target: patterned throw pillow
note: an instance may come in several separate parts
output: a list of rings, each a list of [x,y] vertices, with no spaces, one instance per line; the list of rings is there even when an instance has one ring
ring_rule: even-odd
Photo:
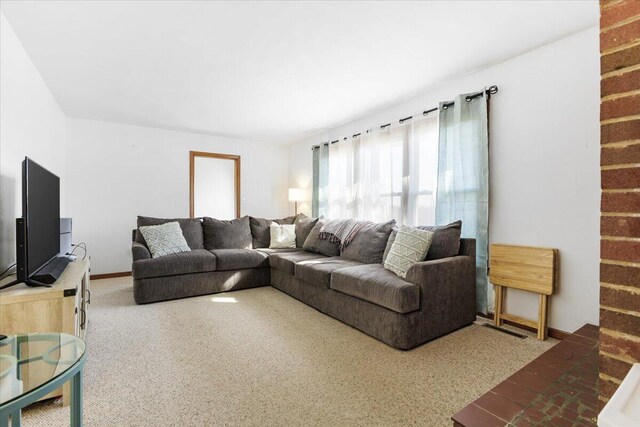
[[[450,257],[458,255],[460,249],[461,227],[463,222],[459,220],[449,224],[440,226],[418,226],[415,228],[434,232],[434,236],[425,260],[433,260]],[[383,260],[386,260],[388,253],[397,233],[397,229],[393,229],[389,238],[383,256]]]
[[[401,226],[391,247],[387,258],[384,263],[384,268],[393,272],[404,279],[410,267],[419,262],[425,260],[429,248],[433,239],[434,232],[422,230],[416,228],[405,226]]]
[[[182,230],[183,235],[188,245],[192,250],[204,248],[203,239],[203,233],[202,218],[161,218],[138,216],[137,219],[137,227],[161,225],[170,222],[178,222]],[[135,240],[139,243],[146,245],[146,243],[139,230],[137,230]]]
[[[295,225],[293,224],[280,225],[273,222],[270,226],[270,244],[269,248],[296,248],[296,238]]]
[[[143,226],[138,228],[145,240],[153,258],[161,257],[167,255],[191,251],[184,237],[180,226],[178,222],[169,222],[164,224],[152,226]]]

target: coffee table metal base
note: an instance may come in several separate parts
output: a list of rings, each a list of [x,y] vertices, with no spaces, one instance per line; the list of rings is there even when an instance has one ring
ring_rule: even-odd
[[[70,427],[81,427],[83,424],[82,420],[83,416],[83,401],[82,397],[83,393],[83,382],[82,377],[86,354],[83,354],[73,367],[42,387],[29,392],[10,402],[0,407],[0,427],[8,427],[10,418],[12,427],[21,427],[21,410],[27,406],[37,401],[44,396],[55,390],[70,380],[71,392],[70,417]]]

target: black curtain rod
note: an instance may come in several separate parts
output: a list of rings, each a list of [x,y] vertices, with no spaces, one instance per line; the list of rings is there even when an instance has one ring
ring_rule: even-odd
[[[466,96],[465,100],[468,102],[484,94],[490,96],[497,93],[498,89],[497,85],[492,85],[484,91],[481,91],[471,95]],[[442,104],[442,109],[446,109],[455,103],[454,101],[449,101],[451,102],[446,102]],[[436,111],[440,108],[436,107],[429,110],[423,111],[423,115],[425,116],[432,112]]]
[[[498,92],[498,85],[493,85],[485,90],[466,96],[465,99],[468,102],[476,98],[485,94],[490,97],[492,95]],[[435,107],[428,110],[423,111],[423,116],[425,116],[432,112],[439,110],[439,107]],[[442,108],[445,109],[455,104],[454,100],[449,102],[442,103]],[[404,122],[413,118],[413,116],[409,116],[404,118],[399,119],[399,124],[403,124]],[[380,130],[383,130],[391,125],[391,122],[380,126]],[[320,147],[320,145],[315,145],[317,146],[312,146],[312,151]],[[351,136],[355,138],[362,134],[358,133]],[[329,142],[332,144],[337,143],[340,139]],[[321,144],[326,146],[330,144],[327,142]],[[344,136],[344,140],[348,139]]]
[[[427,110],[423,111],[423,115],[425,116],[432,112],[437,111],[438,109],[438,107],[434,107],[434,108]]]

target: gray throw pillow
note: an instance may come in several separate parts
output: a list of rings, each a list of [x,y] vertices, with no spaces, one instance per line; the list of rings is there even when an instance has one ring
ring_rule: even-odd
[[[281,219],[269,219],[249,217],[253,248],[270,248],[270,225],[274,223],[282,225],[293,224],[296,219],[296,216],[291,216]]]
[[[399,229],[397,225],[393,227],[388,239],[383,255],[383,263],[385,262],[388,256],[388,254]]]
[[[299,214],[296,218],[294,224],[295,224],[296,240],[296,247],[303,248],[304,243],[307,238],[309,234],[316,224],[319,218],[310,218],[303,214]]]
[[[462,222],[459,220],[443,226],[419,226],[415,228],[435,232],[426,260],[433,260],[456,256],[459,254]],[[383,259],[386,259],[390,248],[396,236],[396,230],[393,230],[388,240]]]
[[[344,248],[340,256],[352,260],[368,264],[381,264],[383,261],[383,257],[390,234],[396,223],[394,219],[384,223],[377,223],[369,222],[360,229],[346,248]]]
[[[316,223],[316,224],[310,232],[303,245],[303,249],[310,252],[319,253],[328,256],[339,256],[339,247],[337,243],[330,242],[329,240],[320,240],[319,237],[320,230],[327,220],[324,218],[319,218]]]
[[[206,250],[219,249],[252,249],[252,238],[249,219],[248,215],[241,218],[230,220],[220,220],[208,217],[203,217],[204,242],[204,246]]]
[[[425,259],[433,238],[434,232],[406,226],[401,226],[391,247],[387,258],[384,263],[384,268],[393,272],[401,278],[405,278],[409,268]]]
[[[450,257],[457,256],[460,248],[460,244],[462,221],[459,220],[443,226],[419,226],[416,228],[434,232],[433,240],[426,258],[428,260],[432,260]]]
[[[145,240],[153,259],[164,256],[183,252],[187,252],[191,250],[184,237],[178,222],[169,222],[161,225],[143,226],[139,229]]]
[[[201,218],[176,218],[172,219],[138,216],[137,219],[137,227],[159,225],[171,222],[178,222],[184,237],[187,243],[192,250],[204,248],[203,239],[203,231]],[[136,232],[135,241],[144,245],[148,246],[142,234],[137,230]]]

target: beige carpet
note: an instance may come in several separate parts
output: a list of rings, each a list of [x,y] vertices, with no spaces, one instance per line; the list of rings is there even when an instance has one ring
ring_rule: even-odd
[[[541,342],[533,338],[519,339],[475,324],[408,352],[396,350],[269,287],[140,306],[133,304],[131,278],[92,281],[92,299],[88,337],[88,358],[85,370],[84,419],[87,426],[309,425],[387,425],[414,424],[432,426],[451,426],[450,416],[553,345],[556,341]],[[68,410],[54,400],[28,408],[24,414],[24,426],[68,426]]]

